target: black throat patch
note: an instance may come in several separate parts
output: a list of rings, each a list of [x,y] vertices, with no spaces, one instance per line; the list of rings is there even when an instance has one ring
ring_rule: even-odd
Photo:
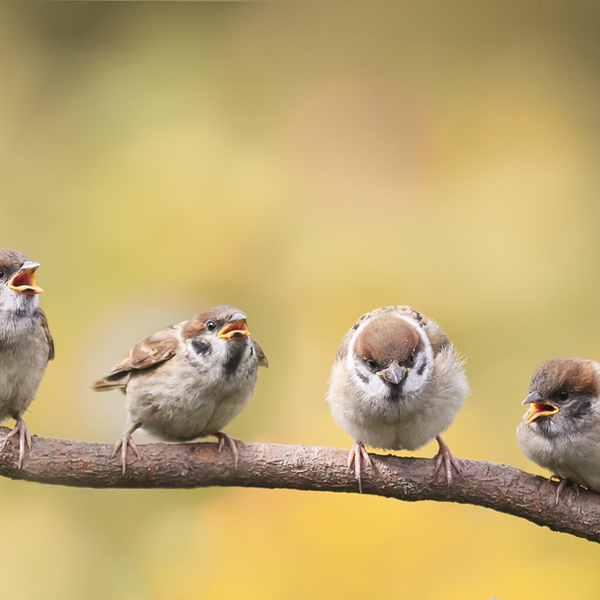
[[[389,395],[389,400],[393,402],[397,402],[401,399],[402,395],[402,388],[404,380],[397,384],[387,384],[390,390]]]
[[[237,372],[243,357],[246,346],[246,343],[234,342],[230,342],[229,344],[226,361],[223,366],[223,372],[226,378],[229,378]]]

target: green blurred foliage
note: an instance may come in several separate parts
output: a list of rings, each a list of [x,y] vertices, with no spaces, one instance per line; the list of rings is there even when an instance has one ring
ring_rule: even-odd
[[[113,442],[125,425],[121,394],[94,395],[88,388],[144,336],[220,302],[246,310],[251,330],[270,358],[251,404],[227,429],[245,440],[349,447],[352,441],[332,422],[324,396],[329,370],[340,338],[359,315],[377,306],[408,303],[439,322],[467,360],[472,394],[445,437],[455,456],[506,463],[541,474],[518,451],[514,433],[533,368],[551,356],[570,354],[600,359],[599,269],[600,39],[597,33],[600,8],[593,2],[329,2],[226,3],[4,2],[0,7],[0,175],[2,193],[1,246],[16,248],[42,264],[38,279],[58,351],[26,419],[32,432],[45,436]],[[479,508],[431,503],[405,504],[380,498],[239,489],[179,491],[92,491],[0,481],[1,530],[0,569],[6,588],[23,598],[137,599],[363,597],[388,598],[598,598],[598,546]],[[435,443],[415,454],[433,456]]]

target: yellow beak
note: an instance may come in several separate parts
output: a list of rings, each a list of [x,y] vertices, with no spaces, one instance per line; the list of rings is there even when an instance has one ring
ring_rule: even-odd
[[[40,265],[39,264],[28,261],[21,268],[10,280],[8,283],[9,288],[19,293],[26,295],[35,295],[43,292],[43,289],[35,284],[34,276],[35,272]]]
[[[530,408],[525,420],[525,424],[529,424],[533,422],[542,417],[550,416],[559,412],[558,407],[550,404],[540,402],[536,402],[531,404]]]
[[[229,323],[222,328],[217,335],[219,338],[239,341],[243,340],[250,335],[250,333],[246,325],[245,318],[239,318]]]

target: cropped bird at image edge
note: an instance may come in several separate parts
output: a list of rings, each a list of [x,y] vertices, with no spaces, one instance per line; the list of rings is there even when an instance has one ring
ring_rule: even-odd
[[[31,437],[22,416],[34,399],[48,362],[54,358],[54,343],[49,331],[47,319],[39,304],[38,295],[44,290],[35,284],[34,274],[40,265],[31,261],[21,253],[10,249],[0,249],[0,421],[10,418],[15,419],[15,428],[0,441],[0,450],[16,436],[19,440],[19,452],[18,467],[21,468],[26,448],[31,449]]]

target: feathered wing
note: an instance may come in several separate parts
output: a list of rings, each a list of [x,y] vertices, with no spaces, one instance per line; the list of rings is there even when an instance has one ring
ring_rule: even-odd
[[[434,356],[437,356],[443,349],[452,345],[449,339],[445,335],[439,325],[429,319],[425,318],[423,327],[430,341]]]
[[[53,360],[55,353],[54,344],[53,339],[50,333],[47,319],[42,309],[39,309],[39,314],[40,320],[48,345],[48,361]]]
[[[258,364],[259,366],[263,366],[268,369],[269,364],[268,360],[264,352],[260,346],[256,341],[252,340],[253,346],[254,344],[254,349],[258,358]]]
[[[453,402],[457,407],[457,411],[469,393],[469,384],[464,369],[465,359],[460,356],[453,345],[443,332],[440,326],[435,322],[424,317],[423,327],[427,334],[433,349],[437,375],[436,380],[439,386],[438,394],[449,402]]]
[[[93,391],[105,391],[115,389],[120,389],[124,392],[132,372],[154,367],[170,359],[175,355],[178,345],[178,340],[174,335],[171,327],[158,332],[135,346],[130,352],[109,374],[92,385]]]
[[[350,330],[347,331],[342,340],[338,349],[336,356],[335,363],[337,363],[345,359],[347,355],[350,341],[356,329],[357,328],[353,326]]]

